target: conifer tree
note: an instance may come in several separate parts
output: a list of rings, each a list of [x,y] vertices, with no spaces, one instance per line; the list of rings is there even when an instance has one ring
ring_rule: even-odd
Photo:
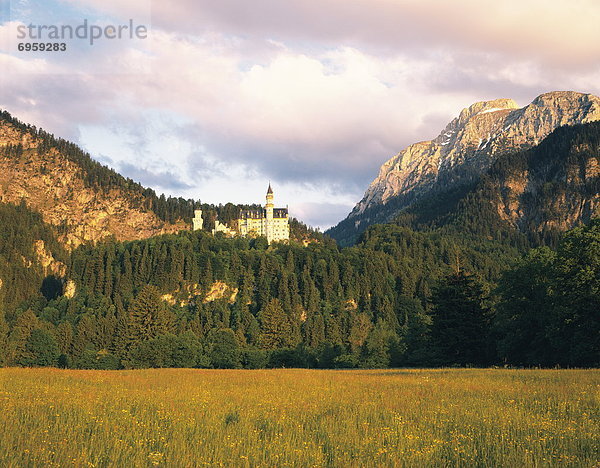
[[[32,310],[28,309],[18,317],[12,330],[9,336],[8,355],[8,359],[9,363],[18,363],[27,358],[29,354],[26,348],[27,341],[29,338],[33,330],[39,328],[40,324],[38,319]]]
[[[371,321],[367,315],[363,313],[357,313],[351,315],[351,323],[350,332],[348,340],[352,351],[357,352],[364,344],[372,328],[372,324]]]
[[[130,345],[149,340],[158,336],[172,332],[174,327],[174,318],[172,312],[167,309],[160,297],[160,294],[157,288],[153,286],[145,286],[132,303],[129,309],[128,340]]]
[[[310,315],[305,323],[305,332],[306,342],[309,347],[315,349],[320,345],[325,342],[326,338],[325,331],[325,322],[323,317],[321,313],[315,313],[317,314]]]
[[[432,299],[433,311],[432,338],[437,349],[439,364],[484,365],[487,361],[487,341],[489,334],[486,300],[482,286],[474,277],[459,271],[444,278],[434,291]]]
[[[73,342],[73,354],[78,357],[81,356],[86,349],[95,349],[97,352],[96,342],[97,336],[96,321],[92,316],[85,314],[87,315],[82,316],[77,324],[75,336]]]
[[[8,335],[9,331],[8,324],[5,318],[4,307],[0,301],[0,367],[7,364],[8,352]]]
[[[267,349],[285,348],[292,345],[291,341],[292,337],[292,327],[288,316],[284,311],[280,301],[273,298],[259,314],[262,328],[261,333],[260,344],[262,348]]]
[[[60,353],[66,355],[71,354],[71,348],[73,340],[74,333],[73,332],[73,328],[70,322],[66,321],[59,324],[56,329],[56,339],[58,348]]]
[[[126,358],[131,344],[129,328],[130,318],[129,313],[123,310],[117,311],[114,337],[109,349],[114,355],[122,359]]]

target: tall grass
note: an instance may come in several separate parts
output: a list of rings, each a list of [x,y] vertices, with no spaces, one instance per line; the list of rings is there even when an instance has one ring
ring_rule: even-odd
[[[0,369],[0,467],[44,466],[127,467],[144,466],[337,466],[341,467],[364,466],[600,466],[600,370],[396,370],[374,371],[260,370],[256,371],[198,370],[86,371],[45,369]]]

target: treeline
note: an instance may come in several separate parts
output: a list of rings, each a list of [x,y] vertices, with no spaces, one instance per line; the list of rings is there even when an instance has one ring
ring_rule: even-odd
[[[499,298],[495,311],[495,320],[499,355],[507,362],[527,366],[579,366],[600,367],[600,220],[594,220],[588,226],[575,228],[564,236],[555,251],[545,247],[533,250],[502,276],[497,291]]]
[[[332,241],[308,246],[277,244],[269,247],[264,239],[228,239],[199,232],[162,236],[142,241],[83,246],[72,253],[65,290],[23,303],[19,308],[8,310],[0,325],[4,364],[15,365],[56,365],[85,368],[156,367],[183,366],[249,368],[270,366],[334,368],[460,365],[597,366],[600,353],[598,315],[599,305],[600,221],[567,233],[556,252],[545,249],[531,252],[513,268],[507,268],[515,254],[492,242],[473,244],[471,240],[416,232],[397,226],[377,226],[369,230],[357,246],[340,250]]]

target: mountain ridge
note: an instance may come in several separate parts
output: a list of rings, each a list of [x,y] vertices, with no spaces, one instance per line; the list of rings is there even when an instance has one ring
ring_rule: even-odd
[[[326,232],[338,241],[355,237],[370,225],[379,222],[387,222],[424,195],[478,180],[500,155],[527,149],[536,145],[558,127],[600,120],[600,100],[597,96],[569,91],[556,91],[539,95],[527,106],[519,108],[511,98],[477,102],[466,108],[441,131],[434,139],[410,145],[383,164],[377,176],[347,218]]]
[[[0,112],[0,202],[18,204],[24,201],[29,208],[42,214],[44,221],[56,228],[64,243],[71,248],[88,241],[94,242],[113,236],[119,240],[134,240],[177,231],[186,225],[179,219],[170,222],[159,214],[156,209],[158,198],[154,192],[98,163],[75,145],[15,119],[7,112]]]

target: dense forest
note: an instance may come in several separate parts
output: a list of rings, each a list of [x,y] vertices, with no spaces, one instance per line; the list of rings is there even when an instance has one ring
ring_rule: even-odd
[[[600,221],[592,219],[591,201],[600,192],[593,164],[600,149],[600,123],[558,129],[534,149],[499,157],[486,174],[477,181],[415,201],[388,224],[373,225],[364,231],[352,246],[344,247],[294,219],[290,220],[292,242],[268,245],[265,238],[229,238],[208,234],[216,218],[231,223],[238,216],[240,205],[210,205],[188,200],[161,197],[92,160],[76,146],[21,123],[4,113],[1,117],[42,140],[41,152],[53,146],[84,168],[86,183],[100,191],[121,186],[165,220],[190,219],[195,208],[202,208],[206,228],[128,242],[106,241],[66,251],[57,240],[57,230],[24,205],[0,204],[0,364],[110,369],[144,367],[186,367],[249,368],[282,366],[336,368],[410,366],[476,366],[499,365],[532,366],[600,366]],[[526,217],[518,229],[499,217],[498,200],[517,204]],[[587,223],[562,234],[557,225],[577,208]],[[502,182],[530,174],[529,191],[515,196]],[[556,199],[566,203],[563,212],[556,206]],[[18,154],[19,146],[3,149]]]
[[[43,245],[43,249],[57,261],[66,266],[68,262],[68,254],[58,241],[52,227],[44,223],[40,214],[30,211],[24,203],[17,206],[9,204],[0,203],[0,306],[8,310],[13,309],[27,299],[39,296],[41,292],[51,281],[45,280],[47,271],[40,264],[36,247]]]
[[[331,368],[458,365],[599,366],[600,254],[600,221],[570,231],[554,250],[544,247],[531,251],[519,260],[518,248],[481,238],[415,231],[398,225],[378,225],[365,232],[357,246],[341,249],[331,240],[305,246],[296,243],[267,245],[266,239],[226,238],[201,232],[189,232],[124,243],[111,242],[81,246],[67,256],[57,244],[54,251],[67,262],[66,280],[49,275],[40,283],[23,273],[5,279],[0,322],[0,358],[5,365],[43,366],[48,365],[83,368],[187,367],[250,368],[271,366]],[[22,207],[9,207],[3,225],[16,221],[3,240],[2,252],[13,250],[12,263],[30,240],[45,234],[42,230],[31,234],[22,217],[31,219],[30,227],[41,222]],[[16,303],[11,296],[23,288],[31,293],[36,286],[40,292]]]

